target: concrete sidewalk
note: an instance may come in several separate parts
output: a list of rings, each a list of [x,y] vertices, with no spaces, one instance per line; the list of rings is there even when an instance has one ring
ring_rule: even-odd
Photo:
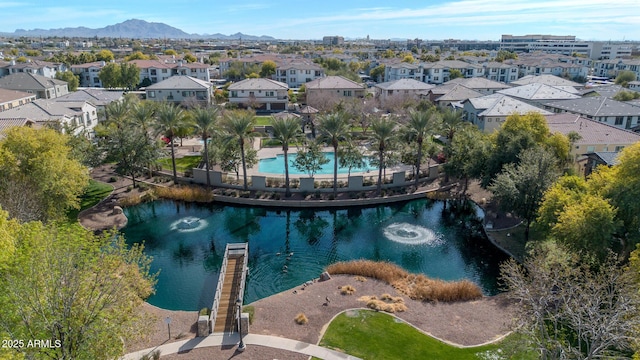
[[[244,342],[247,346],[256,345],[281,349],[299,353],[327,360],[359,360],[359,358],[355,357],[333,350],[307,343],[280,337],[254,334],[249,334],[244,337]],[[186,351],[199,348],[222,346],[231,346],[236,345],[239,341],[238,333],[232,334],[216,334],[208,336],[170,343],[153,348],[150,348],[127,354],[120,359],[125,360],[138,360],[145,355],[150,353],[156,350],[160,350],[162,356]]]

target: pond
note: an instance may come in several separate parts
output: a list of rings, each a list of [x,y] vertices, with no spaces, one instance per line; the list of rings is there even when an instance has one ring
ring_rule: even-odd
[[[423,199],[396,204],[372,207],[340,209],[279,210],[256,207],[187,204],[173,201],[156,201],[124,209],[130,223],[123,231],[129,244],[144,241],[146,253],[154,258],[151,267],[153,272],[160,271],[156,293],[147,301],[158,307],[174,310],[197,310],[212,303],[226,244],[230,242],[249,242],[249,273],[245,297],[247,303],[290,289],[319,276],[326,266],[337,261],[364,259],[392,262],[411,272],[445,280],[469,279],[479,285],[487,295],[498,293],[497,279],[500,263],[506,259],[506,255],[493,246],[479,230],[481,209],[469,205],[464,213],[453,214],[444,202]]]

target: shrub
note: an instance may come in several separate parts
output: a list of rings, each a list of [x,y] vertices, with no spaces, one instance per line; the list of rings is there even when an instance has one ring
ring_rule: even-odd
[[[205,188],[196,186],[174,186],[172,187],[157,187],[154,191],[159,198],[163,198],[175,200],[180,200],[188,202],[209,202],[213,201],[213,193]]]
[[[356,291],[356,290],[353,286],[349,285],[345,285],[345,286],[340,287],[340,293],[343,295],[351,295],[355,293]]]
[[[210,308],[205,307],[203,308],[199,311],[199,315],[202,316],[208,316],[210,314],[209,309]]]
[[[253,322],[255,315],[255,310],[254,306],[248,305],[250,306],[244,306],[243,308],[243,312],[245,312],[249,314],[249,324],[253,324]]]
[[[118,205],[122,207],[128,207],[137,205],[141,203],[142,203],[143,199],[141,196],[136,195],[132,195],[119,199],[118,201]]]
[[[365,277],[361,276],[355,276],[354,280],[355,279],[357,281],[361,282],[365,282],[368,280]]]
[[[308,319],[304,313],[300,313],[296,315],[295,319],[294,319],[297,324],[302,325],[306,324],[308,323]]]
[[[473,283],[467,280],[452,282],[431,279],[421,274],[410,274],[403,269],[394,264],[383,262],[376,262],[368,260],[357,260],[349,262],[340,262],[330,265],[326,270],[331,274],[346,274],[364,276],[380,280],[392,285],[397,290],[415,300],[428,301],[441,301],[448,302],[474,300],[482,297],[482,293],[479,287]]]
[[[118,178],[113,176],[109,178],[108,182],[110,183],[117,182],[118,179],[116,179]]]

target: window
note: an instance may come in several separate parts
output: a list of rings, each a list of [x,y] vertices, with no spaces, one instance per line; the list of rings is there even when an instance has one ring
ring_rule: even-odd
[[[237,91],[231,91],[231,92],[230,96],[233,97],[238,97]]]
[[[595,147],[593,146],[587,146],[587,153],[593,153],[595,151]]]
[[[311,70],[307,70],[306,69],[305,74],[311,74]]]
[[[352,96],[352,91],[348,90],[344,90],[346,91],[343,91],[343,96],[350,97]]]
[[[166,73],[165,74],[167,73],[167,69],[162,69],[162,73]]]
[[[615,152],[617,152],[621,151],[624,147],[625,146],[616,146],[615,148]]]
[[[150,71],[151,75],[157,75],[157,70],[155,69],[151,69]]]
[[[296,79],[294,78],[290,78],[290,82],[293,83],[295,83]]]
[[[196,73],[197,71],[197,69],[191,69],[191,73]]]
[[[622,116],[617,116],[615,120],[615,125],[622,125],[623,123],[623,121],[624,117]]]
[[[289,73],[293,75],[294,74],[296,74],[296,70],[290,70],[290,72]]]
[[[272,91],[266,91],[265,95],[268,97],[272,97],[274,96],[274,92]]]
[[[434,69],[434,73],[439,73],[439,69]]]
[[[150,98],[155,98],[155,91],[149,91],[148,93]]]

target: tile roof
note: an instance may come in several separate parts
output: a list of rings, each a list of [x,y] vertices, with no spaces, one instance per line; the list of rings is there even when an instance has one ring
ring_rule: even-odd
[[[549,129],[553,132],[558,132],[567,135],[571,132],[577,132],[582,138],[576,141],[576,145],[611,144],[631,144],[640,141],[640,134],[630,131],[622,129],[578,115],[566,113],[559,114],[545,115]]]
[[[4,137],[4,132],[10,128],[17,126],[22,126],[33,125],[34,123],[33,121],[26,118],[4,118],[0,119],[0,139]]]
[[[262,78],[248,78],[232,84],[228,88],[228,90],[287,90],[288,86],[287,84],[270,79]]]
[[[518,85],[526,85],[532,83],[539,83],[554,86],[564,86],[581,87],[584,85],[568,80],[564,79],[560,77],[552,75],[537,75],[539,76],[531,75],[527,75],[515,81],[512,81],[511,84]]]
[[[207,89],[213,86],[213,84],[199,79],[184,75],[174,75],[164,80],[146,87],[146,90],[169,89],[173,89],[182,90],[191,89],[198,90]]]
[[[328,77],[319,78],[305,84],[306,89],[353,89],[362,90],[364,89],[363,85],[349,79],[345,78],[341,76],[326,76]]]
[[[594,86],[583,90],[581,93],[584,95],[590,94],[594,94],[600,96],[612,98],[617,94],[622,91],[635,91],[637,90],[629,89],[625,88],[620,85],[612,85]]]
[[[475,98],[483,96],[483,94],[460,84],[456,84],[456,85],[444,94],[436,99],[435,100],[439,102],[442,101],[463,101],[471,98]]]
[[[568,111],[573,113],[587,115],[595,117],[612,116],[640,116],[640,107],[625,102],[621,102],[605,97],[585,97],[580,99],[568,100],[564,100],[546,103],[545,105],[550,107]]]
[[[580,96],[566,91],[560,88],[539,83],[531,83],[529,84],[515,87],[498,91],[499,93],[521,99],[532,100],[559,100],[576,99],[581,98]]]
[[[599,158],[607,165],[612,166],[618,163],[618,157],[620,154],[620,152],[593,152],[595,153],[591,153]]]
[[[384,90],[427,90],[431,89],[435,87],[435,85],[429,84],[413,79],[401,79],[393,81],[385,82],[375,85],[375,87],[380,88]]]
[[[470,78],[457,78],[449,81],[444,84],[454,83],[463,85],[468,88],[473,89],[507,89],[512,87],[504,83],[496,81],[481,77],[474,77]]]
[[[43,122],[60,119],[66,117],[80,115],[81,117],[83,113],[81,108],[86,102],[57,102],[55,99],[51,100],[39,99],[29,103],[0,113],[0,119],[13,118],[26,118],[38,122]]]
[[[69,101],[73,102],[82,101],[86,101],[96,106],[105,106],[110,103],[114,101],[120,100],[123,96],[123,91],[111,91],[99,89],[91,88],[85,89],[80,89],[76,91],[57,98],[57,101],[61,101],[65,102]]]
[[[497,93],[476,98],[472,98],[468,100],[476,109],[485,109],[477,115],[480,116],[507,116],[516,113],[521,114],[525,114],[529,112],[538,112],[544,115],[552,114],[549,112],[521,101],[502,94],[497,94]]]
[[[3,88],[17,90],[43,90],[52,88],[57,85],[67,85],[67,83],[63,81],[55,79],[51,79],[46,77],[30,73],[23,72],[9,75],[0,78],[0,88]]]
[[[35,98],[35,94],[19,91],[0,88],[0,103],[10,102],[10,101],[22,99],[31,97]]]

